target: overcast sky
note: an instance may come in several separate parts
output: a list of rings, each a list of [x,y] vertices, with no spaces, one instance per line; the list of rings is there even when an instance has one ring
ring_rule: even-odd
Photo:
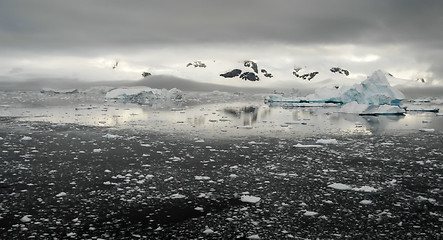
[[[389,0],[360,1],[354,0],[225,0],[221,1],[211,0],[146,1],[142,0],[119,1],[115,0],[15,0],[11,1],[1,0],[0,5],[0,80],[20,80],[46,78],[89,80],[139,80],[141,72],[148,71],[157,74],[173,74],[186,78],[195,77],[202,81],[219,82],[223,80],[215,79],[222,70],[227,70],[243,60],[252,59],[278,73],[272,81],[276,81],[280,78],[291,78],[293,66],[308,66],[314,69],[318,66],[338,66],[349,69],[356,77],[366,75],[378,69],[382,69],[402,78],[414,79],[423,76],[432,85],[443,86],[443,1]],[[185,66],[187,62],[201,60],[208,63],[207,71],[195,70],[192,74]],[[117,58],[121,62],[116,70],[111,68]]]

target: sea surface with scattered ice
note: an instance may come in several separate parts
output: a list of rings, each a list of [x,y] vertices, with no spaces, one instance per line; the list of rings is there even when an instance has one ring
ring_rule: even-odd
[[[266,94],[164,91],[154,93],[167,95],[152,97],[153,92],[122,99],[105,97],[109,89],[96,89],[76,92],[0,91],[0,239],[305,239],[389,239],[408,238],[437,239],[442,237],[443,149],[443,117],[439,112],[421,111],[442,108],[442,100],[434,98],[403,101],[402,107],[413,106],[405,115],[362,116],[355,113],[342,113],[339,106],[298,106],[282,103],[264,103]]]

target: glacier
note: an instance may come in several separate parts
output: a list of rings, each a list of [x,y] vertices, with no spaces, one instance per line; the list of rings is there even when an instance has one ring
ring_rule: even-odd
[[[316,89],[314,93],[306,96],[307,97],[288,98],[284,98],[278,95],[274,95],[267,97],[266,102],[290,102],[327,103],[329,102],[334,103],[340,103],[344,104],[352,102],[356,102],[359,104],[384,105],[398,105],[401,101],[405,99],[405,95],[399,90],[391,86],[388,81],[384,72],[380,70],[377,70],[370,76],[359,84],[355,84],[350,86],[344,86],[340,88],[331,88],[325,87]]]

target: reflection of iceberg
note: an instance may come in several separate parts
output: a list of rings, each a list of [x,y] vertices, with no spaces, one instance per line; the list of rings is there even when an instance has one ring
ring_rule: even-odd
[[[265,101],[272,102],[319,103],[347,103],[355,101],[360,104],[373,104],[377,105],[390,104],[399,104],[401,100],[405,99],[405,96],[398,89],[391,87],[384,73],[380,70],[378,70],[365,80],[359,84],[355,84],[351,86],[345,86],[339,89],[333,88],[320,88],[315,91],[315,93],[309,95],[304,98],[285,98],[277,95],[269,96]]]
[[[427,112],[434,112],[438,113],[439,112],[439,108],[434,107],[430,106],[416,105],[411,105],[413,106],[409,106],[405,107],[406,111],[410,111]]]
[[[358,104],[358,103],[354,101],[346,104],[342,106],[339,112],[346,113],[356,113],[362,115],[372,115],[376,116],[381,115],[404,115],[406,111],[398,106],[386,105],[380,105],[362,104]]]
[[[105,97],[108,99],[116,99],[134,103],[145,104],[149,104],[153,101],[181,101],[183,96],[181,91],[174,88],[170,90],[162,89],[157,89],[146,87],[136,87],[134,88],[120,88],[112,90],[107,93]]]

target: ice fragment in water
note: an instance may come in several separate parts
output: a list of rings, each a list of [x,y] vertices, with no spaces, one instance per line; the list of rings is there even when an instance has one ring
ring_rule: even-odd
[[[25,136],[21,138],[20,141],[28,141],[32,140],[32,138],[28,136]]]
[[[329,185],[328,186],[328,187],[339,190],[350,190],[353,188],[350,186],[345,184],[339,183],[334,183]]]
[[[58,197],[64,197],[68,195],[64,192],[60,192],[60,193],[55,196]]]
[[[360,204],[367,205],[372,204],[372,201],[370,200],[362,200],[361,199]]]
[[[338,141],[335,139],[320,139],[315,142],[318,144],[338,144]]]
[[[318,213],[313,211],[307,211],[302,215],[307,216],[314,216],[318,215]]]
[[[31,219],[27,216],[23,216],[20,220],[21,222],[26,223],[31,222]]]
[[[258,197],[245,195],[246,196],[241,196],[241,197],[240,201],[248,203],[256,203],[260,201],[262,199]]]

